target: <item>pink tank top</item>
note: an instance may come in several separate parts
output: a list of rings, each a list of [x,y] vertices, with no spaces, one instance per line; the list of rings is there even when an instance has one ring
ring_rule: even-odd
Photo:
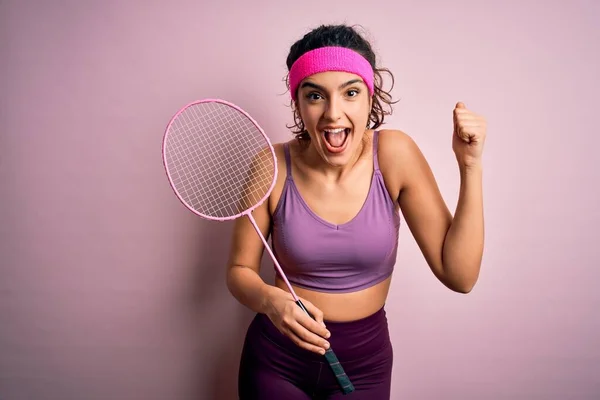
[[[290,156],[288,144],[284,144],[284,150],[287,174],[281,197],[273,215],[272,238],[273,251],[288,279],[293,285],[317,291],[340,293],[357,291],[374,285],[386,279],[392,274],[396,260],[400,222],[400,216],[386,188],[377,160],[378,133],[376,130],[373,136],[374,171],[369,192],[361,209],[355,217],[347,223],[336,225],[324,220],[314,213],[303,199],[295,185],[292,177]]]

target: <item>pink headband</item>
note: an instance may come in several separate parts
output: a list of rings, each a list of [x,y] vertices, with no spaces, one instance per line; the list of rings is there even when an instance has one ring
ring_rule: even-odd
[[[320,72],[331,71],[339,71],[352,73],[361,77],[367,86],[371,95],[375,92],[373,83],[374,75],[373,70],[369,62],[362,56],[358,53],[350,49],[342,47],[323,47],[309,51],[298,58],[292,66],[289,73],[289,80],[291,96],[294,101],[296,100],[296,91],[301,81],[309,76]]]

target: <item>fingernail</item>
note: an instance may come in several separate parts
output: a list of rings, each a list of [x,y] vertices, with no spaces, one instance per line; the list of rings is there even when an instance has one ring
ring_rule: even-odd
[[[327,331],[325,335],[326,338],[329,338],[331,335],[329,331]]]
[[[329,343],[325,342],[324,345],[325,349],[328,349],[330,347]]]
[[[321,349],[320,351],[319,349],[319,353],[322,355],[326,354],[325,353],[325,350]]]

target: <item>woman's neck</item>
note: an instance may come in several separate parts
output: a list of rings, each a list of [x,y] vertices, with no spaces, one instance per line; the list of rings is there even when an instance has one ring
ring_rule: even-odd
[[[339,166],[335,166],[330,164],[321,156],[312,142],[300,143],[300,154],[303,162],[306,166],[322,175],[328,180],[336,181],[344,178],[355,166],[365,153],[368,137],[365,131],[358,147],[353,154],[349,161],[345,165]]]

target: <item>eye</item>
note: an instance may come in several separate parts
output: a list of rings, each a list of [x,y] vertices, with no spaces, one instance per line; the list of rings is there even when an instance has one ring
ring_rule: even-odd
[[[361,92],[357,89],[350,89],[349,91],[348,89],[347,95],[350,97],[355,97]]]
[[[319,93],[315,92],[311,92],[306,95],[306,98],[311,101],[316,101],[322,98],[322,97]]]

